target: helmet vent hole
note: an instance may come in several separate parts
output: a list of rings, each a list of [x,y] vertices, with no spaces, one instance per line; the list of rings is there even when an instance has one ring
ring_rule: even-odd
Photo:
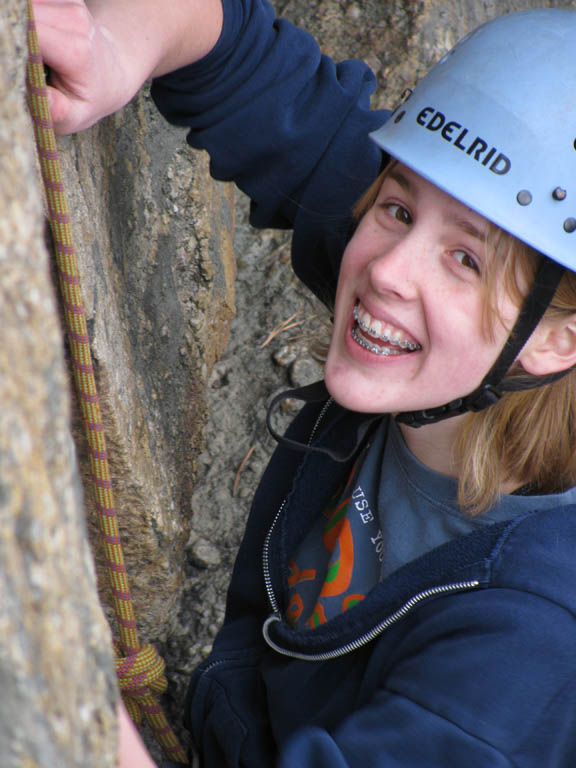
[[[554,199],[558,201],[562,201],[566,199],[567,195],[567,194],[566,190],[560,187],[556,187],[552,193],[553,200]]]
[[[563,224],[564,230],[568,233],[572,233],[576,231],[576,218],[570,217],[564,221],[564,226]]]
[[[405,116],[406,112],[407,111],[403,110],[394,118],[394,123],[396,124],[400,122],[403,118]]]
[[[522,190],[518,192],[516,199],[518,203],[523,206],[529,205],[532,201],[532,195],[530,191],[526,190]]]

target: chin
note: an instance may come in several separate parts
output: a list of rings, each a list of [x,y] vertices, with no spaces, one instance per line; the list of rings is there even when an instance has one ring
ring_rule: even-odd
[[[325,370],[325,383],[330,394],[339,405],[349,410],[361,413],[383,413],[390,412],[385,403],[378,403],[379,398],[375,396],[374,387],[362,381],[355,381],[349,370],[338,370],[338,366],[332,366],[327,363]]]
[[[406,381],[389,379],[386,383],[367,378],[349,366],[328,360],[325,369],[325,381],[328,392],[339,405],[349,410],[360,413],[383,414],[396,414],[400,412],[433,408],[455,399],[458,395],[451,389],[447,389],[433,398],[422,392],[421,388],[411,389]]]

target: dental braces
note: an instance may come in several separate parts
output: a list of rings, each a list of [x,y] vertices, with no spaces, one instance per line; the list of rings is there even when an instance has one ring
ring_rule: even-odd
[[[353,315],[356,322],[363,331],[373,337],[386,343],[389,343],[402,349],[406,349],[410,351],[415,351],[421,349],[421,345],[402,339],[392,338],[386,334],[379,335],[374,332],[365,322],[361,320],[356,305],[353,310]],[[382,354],[399,354],[395,351],[386,348],[374,347],[367,342],[364,344],[362,339],[354,334],[353,328],[353,337],[360,345],[371,351]]]
[[[373,353],[383,356],[398,355],[402,354],[402,350],[391,349],[388,347],[380,347],[369,343],[364,338],[360,337],[355,327],[352,327],[351,334],[353,338],[360,346]]]

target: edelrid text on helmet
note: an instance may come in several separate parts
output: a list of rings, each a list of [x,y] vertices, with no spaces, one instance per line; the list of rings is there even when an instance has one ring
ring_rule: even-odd
[[[509,158],[481,137],[476,135],[460,122],[447,118],[443,113],[433,107],[424,107],[416,117],[416,123],[433,132],[438,132],[440,137],[451,144],[457,149],[464,152],[482,165],[498,175],[506,174],[510,170],[511,162]]]

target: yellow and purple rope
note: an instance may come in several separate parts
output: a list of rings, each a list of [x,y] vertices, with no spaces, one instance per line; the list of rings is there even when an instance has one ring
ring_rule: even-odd
[[[87,437],[91,470],[104,552],[112,587],[114,606],[120,640],[121,652],[116,661],[116,672],[125,703],[133,719],[139,724],[143,712],[158,741],[172,760],[186,764],[187,758],[157,701],[156,694],[164,691],[167,686],[164,670],[164,663],[153,646],[139,643],[136,624],[120,538],[103,424],[95,379],[76,256],[71,232],[70,219],[47,98],[45,74],[37,38],[31,2],[28,0],[28,39],[29,55],[27,71],[27,85],[29,106],[33,122],[48,207],[48,215],[54,243],[59,282],[70,346],[73,372]]]

